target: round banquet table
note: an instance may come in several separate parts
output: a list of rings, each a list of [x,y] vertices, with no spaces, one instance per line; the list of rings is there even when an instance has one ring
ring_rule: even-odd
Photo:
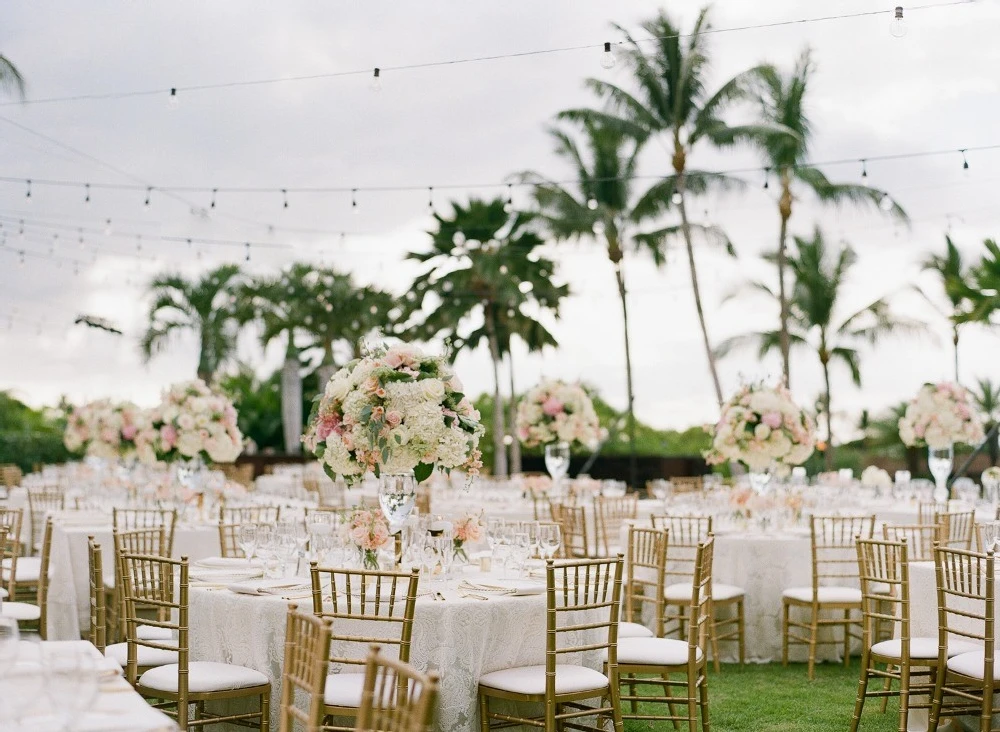
[[[477,687],[481,674],[516,666],[545,664],[545,594],[518,596],[490,595],[487,601],[461,597],[456,589],[459,579],[452,579],[449,590],[442,590],[441,582],[421,583],[414,618],[410,661],[418,670],[433,670],[441,676],[436,731],[461,732],[478,729]],[[189,598],[191,659],[222,661],[251,667],[272,678],[272,728],[276,730],[288,603],[295,602],[301,610],[312,610],[312,597],[301,596],[290,599],[276,596],[239,594],[228,590],[191,587]],[[577,660],[570,653],[563,663],[581,662],[600,669],[601,660],[591,653]],[[472,581],[487,582],[498,575],[470,571],[463,575]],[[441,589],[447,600],[434,600],[431,593]]]

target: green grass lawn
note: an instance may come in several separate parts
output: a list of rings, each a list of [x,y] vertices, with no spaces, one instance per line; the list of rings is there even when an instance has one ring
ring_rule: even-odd
[[[857,660],[846,668],[841,664],[821,664],[816,667],[816,680],[808,681],[805,664],[792,664],[785,668],[778,664],[750,665],[724,665],[720,674],[709,671],[709,719],[713,732],[846,732],[849,728],[856,696],[859,666]],[[898,703],[891,698],[886,714],[879,713],[880,699],[867,699],[859,732],[891,732],[897,729]],[[671,729],[670,723],[625,722],[625,730],[633,732],[648,729],[655,723],[657,730]]]

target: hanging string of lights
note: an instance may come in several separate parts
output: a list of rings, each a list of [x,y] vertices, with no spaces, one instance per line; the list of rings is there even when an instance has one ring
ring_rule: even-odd
[[[321,73],[176,86],[116,92],[87,93],[16,101],[0,102],[0,106],[35,105],[82,101],[111,100],[142,97],[165,96],[169,108],[179,107],[182,93],[202,92],[206,91],[362,76],[370,77],[369,87],[376,92],[383,88],[384,72],[402,72],[552,55],[573,52],[600,50],[600,66],[607,68],[613,67],[616,61],[613,46],[622,45],[620,41],[604,41],[596,43],[484,55],[428,62],[403,64]],[[725,34],[850,19],[866,18],[892,15],[889,27],[891,36],[900,37],[907,31],[902,5],[885,9],[781,20],[754,24],[704,29],[695,33],[684,33],[668,36],[656,36],[637,39],[637,43],[648,43],[676,38]],[[905,10],[911,12],[973,4],[976,0],[948,0],[911,6]]]

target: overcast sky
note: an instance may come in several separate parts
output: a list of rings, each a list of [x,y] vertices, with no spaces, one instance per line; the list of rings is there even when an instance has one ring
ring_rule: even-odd
[[[17,178],[204,187],[419,186],[501,182],[513,171],[532,169],[557,177],[570,173],[554,155],[545,128],[559,109],[595,103],[581,84],[589,75],[629,84],[625,69],[602,70],[598,50],[592,49],[383,74],[383,91],[373,94],[364,75],[181,93],[178,109],[168,109],[167,94],[0,107],[0,175]],[[332,265],[401,294],[416,271],[401,256],[427,246],[427,191],[359,194],[356,216],[346,194],[292,195],[286,210],[279,195],[222,195],[207,219],[192,215],[189,205],[154,192],[149,212],[143,212],[144,191],[92,190],[89,208],[82,189],[34,185],[28,205],[25,182],[0,183],[0,218],[9,237],[0,254],[0,387],[34,404],[112,396],[152,405],[165,385],[195,375],[196,341],[182,337],[147,366],[136,349],[146,318],[145,284],[154,273],[171,270],[193,275],[225,261],[243,262],[243,248],[161,242],[159,235],[265,241],[285,248],[252,250],[251,272],[269,274],[296,258]],[[634,28],[662,4],[644,1],[549,0],[496,3],[447,1],[338,3],[221,1],[121,2],[6,0],[0,10],[0,52],[16,64],[29,82],[29,100],[317,74],[585,45],[616,39],[611,21]],[[818,69],[807,100],[816,135],[812,158],[821,161],[1000,144],[1000,6],[983,1],[907,13],[908,35],[893,39],[886,14],[716,34],[710,40],[715,82],[764,60],[788,70],[804,47],[811,46]],[[928,252],[941,250],[948,230],[967,256],[978,258],[984,237],[1000,235],[1000,150],[969,153],[966,172],[959,153],[868,164],[869,184],[890,190],[914,219],[908,230],[870,212],[821,210],[808,198],[796,205],[792,233],[806,234],[818,223],[832,242],[847,240],[860,252],[844,313],[917,282],[940,295],[918,266]],[[716,408],[698,332],[685,260],[678,248],[662,270],[639,256],[627,260],[639,418],[659,426],[682,427],[716,419]],[[574,294],[553,329],[562,346],[539,357],[517,353],[517,382],[527,388],[542,375],[589,382],[614,404],[625,406],[622,329],[611,267],[594,241],[550,248]],[[761,175],[751,175],[747,193],[692,202],[695,217],[723,225],[740,253],[736,261],[707,249],[697,252],[712,340],[774,324],[776,307],[750,298],[722,304],[723,296],[748,276],[774,277],[758,255],[775,246],[778,224],[774,186],[763,191]],[[841,371],[834,373],[834,409],[847,416],[907,399],[922,382],[951,376],[948,324],[915,296],[895,295],[898,310],[931,322],[934,338],[889,340],[864,352],[862,390]],[[859,0],[815,2],[720,0],[713,5],[713,25],[726,28],[886,9],[894,4]],[[997,375],[998,335],[968,327],[962,349],[962,381]],[[720,371],[727,393],[745,379],[778,376],[778,362],[743,352],[724,361]],[[811,405],[822,385],[814,355],[801,353],[793,363],[793,392]],[[487,355],[478,351],[460,356],[457,368],[473,393],[491,388]],[[691,166],[731,170],[760,164],[751,151],[699,152]],[[240,343],[240,356],[264,373],[276,367],[283,349],[277,343],[265,354],[249,333]],[[80,312],[110,318],[126,331],[121,339],[71,324]],[[643,174],[663,172],[669,162],[662,146],[653,144],[643,159]],[[825,167],[831,179],[861,182],[859,163]],[[45,228],[45,223],[99,230],[111,218],[112,236],[87,234],[81,247],[73,230]],[[701,4],[679,0],[669,10],[688,28]],[[47,255],[54,245],[54,256],[82,261],[80,265],[28,255],[22,267],[15,249]],[[207,208],[210,195],[189,194],[186,200]],[[496,189],[453,191],[454,196],[495,194]],[[10,218],[27,221],[23,239]]]

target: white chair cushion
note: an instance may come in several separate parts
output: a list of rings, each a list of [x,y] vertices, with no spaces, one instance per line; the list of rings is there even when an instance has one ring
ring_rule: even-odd
[[[328,705],[351,708],[358,708],[361,703],[365,674],[361,673],[341,673],[328,675],[327,677],[324,695],[324,703]]]
[[[938,638],[926,637],[910,638],[910,658],[936,659],[938,655]],[[871,647],[872,653],[897,658],[901,658],[901,640],[893,639],[877,643]],[[953,656],[977,650],[975,644],[959,641],[954,641],[948,645],[948,655]]]
[[[860,589],[847,587],[818,587],[818,599],[820,603],[852,603],[860,605],[862,598]],[[811,603],[813,598],[813,591],[811,587],[789,588],[782,593],[782,597],[806,603]]]
[[[984,675],[984,653],[982,649],[974,651],[960,654],[948,659],[947,664],[947,668],[952,671],[974,678],[983,679]],[[993,676],[995,681],[1000,679],[1000,664],[995,664]]]
[[[40,574],[40,557],[19,557],[17,560],[15,580],[20,583],[29,583],[38,581]],[[9,558],[3,560],[2,566],[5,571],[3,576],[8,578],[10,569],[12,565],[12,560]]]
[[[193,693],[206,693],[269,685],[268,677],[256,670],[240,666],[214,662],[190,662],[189,667],[189,691]],[[147,670],[139,679],[138,684],[148,689],[174,693],[178,692],[178,676],[179,668],[177,664],[170,664]]]
[[[677,639],[657,638],[626,638],[619,640],[617,656],[618,664],[643,665],[664,665],[675,666],[687,664],[688,659],[688,643]],[[703,654],[699,648],[696,652],[696,660],[701,661]],[[607,655],[605,650],[602,654],[606,660]]]
[[[35,621],[40,619],[41,612],[39,607],[33,604],[21,602],[3,602],[0,608],[0,615],[14,619],[17,621]]]
[[[6,589],[2,588],[0,588],[0,600],[5,599],[8,597],[8,593]]]
[[[140,625],[136,627],[136,637],[141,640],[158,641],[173,640],[174,636],[170,629],[144,625]]]
[[[177,664],[178,656],[176,652],[139,645],[137,649],[137,664],[141,667],[163,666],[169,664]],[[105,650],[105,657],[115,661],[124,668],[127,664],[127,643],[123,642],[107,646]],[[176,646],[176,640],[168,644]]]
[[[666,586],[664,592],[665,599],[672,603],[679,602],[689,603],[692,595],[692,587],[691,583],[678,583]],[[712,588],[712,593],[713,599],[721,602],[736,599],[745,595],[745,590],[741,587],[720,583],[713,583]]]
[[[654,632],[645,626],[637,623],[627,622],[619,622],[618,635],[619,639],[630,638],[651,638],[655,636]]]
[[[492,672],[479,677],[479,685],[518,694],[533,695],[545,695],[545,664],[536,666],[518,667]],[[556,681],[555,685],[557,694],[567,694],[588,691],[598,692],[608,688],[609,680],[604,674],[586,667],[559,663],[556,667]]]

